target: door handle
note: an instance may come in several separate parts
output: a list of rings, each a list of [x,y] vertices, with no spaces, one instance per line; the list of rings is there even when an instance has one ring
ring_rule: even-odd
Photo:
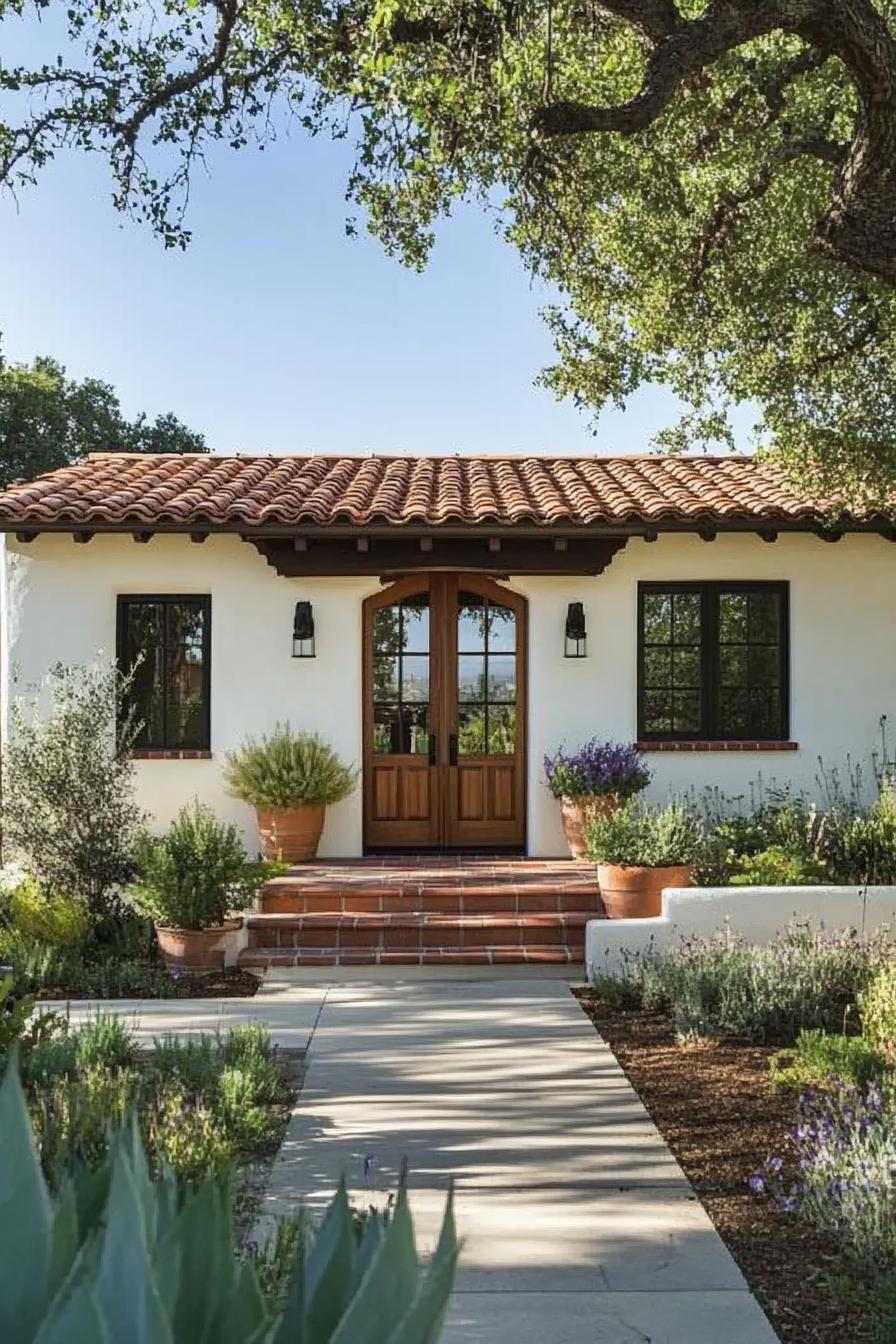
[[[434,733],[430,733],[428,747],[428,761],[430,766],[436,766],[438,758],[437,737]]]
[[[456,733],[449,734],[449,765],[456,766],[458,762],[458,737]]]

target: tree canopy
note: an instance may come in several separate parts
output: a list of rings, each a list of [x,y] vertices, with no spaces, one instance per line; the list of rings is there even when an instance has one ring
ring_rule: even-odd
[[[191,169],[212,140],[241,146],[268,133],[272,105],[282,95],[309,131],[357,136],[357,161],[347,189],[384,245],[411,265],[424,265],[436,222],[459,200],[472,198],[491,211],[532,271],[558,287],[562,299],[547,312],[558,360],[543,376],[548,385],[589,408],[622,401],[648,380],[667,384],[688,404],[688,416],[664,435],[669,447],[728,439],[730,406],[752,400],[761,407],[760,441],[773,446],[797,473],[811,469],[858,495],[882,496],[896,477],[896,0],[303,0],[166,0],[158,13],[143,0],[68,0],[69,41],[43,64],[0,67],[6,121],[0,127],[0,181],[21,188],[65,145],[105,154],[113,167],[117,204],[147,218],[170,245],[187,240],[182,208]],[[43,12],[49,0],[0,0],[0,18]]]
[[[131,421],[124,416],[112,386],[91,377],[79,382],[66,377],[64,367],[51,358],[38,357],[30,364],[0,364],[0,489],[16,479],[27,479],[76,461],[91,452],[114,451],[141,453],[183,452],[200,453],[208,451],[204,436],[186,428],[173,414],[163,414],[150,421],[142,414]]]

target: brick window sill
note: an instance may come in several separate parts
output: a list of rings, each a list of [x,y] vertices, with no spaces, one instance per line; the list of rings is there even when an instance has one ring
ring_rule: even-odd
[[[138,760],[206,760],[212,758],[212,751],[203,749],[137,749],[132,752],[133,759]]]
[[[642,741],[637,743],[638,749],[645,753],[654,752],[664,753],[671,752],[789,752],[799,750],[799,743],[794,741],[762,740],[751,739],[734,741],[714,740],[704,740]]]

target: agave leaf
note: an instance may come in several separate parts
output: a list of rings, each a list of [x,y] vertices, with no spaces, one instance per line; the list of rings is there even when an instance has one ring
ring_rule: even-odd
[[[255,1267],[249,1263],[243,1263],[239,1270],[231,1294],[221,1301],[212,1324],[209,1338],[216,1344],[251,1344],[251,1340],[262,1340],[270,1320],[266,1303],[259,1284]]]
[[[356,1242],[344,1180],[342,1179],[305,1260],[305,1283],[308,1344],[328,1344],[351,1298],[353,1288]]]
[[[380,1344],[399,1323],[412,1304],[417,1290],[418,1268],[411,1217],[408,1204],[406,1183],[402,1182],[394,1211],[377,1252],[332,1337],[332,1344]]]
[[[80,1248],[77,1197],[71,1180],[66,1180],[56,1199],[52,1226],[50,1258],[47,1283],[47,1299],[54,1297],[68,1276],[74,1264]]]
[[[365,1275],[382,1242],[384,1234],[384,1224],[382,1218],[377,1215],[371,1215],[365,1222],[360,1245],[358,1249],[355,1271],[354,1285],[356,1290]]]
[[[271,1333],[269,1344],[307,1344],[308,1336],[306,1321],[306,1281],[305,1238],[299,1238],[294,1273],[283,1311],[278,1322]]]
[[[144,1215],[130,1164],[123,1150],[119,1148],[115,1154],[95,1286],[97,1302],[111,1338],[134,1344],[170,1344],[172,1336],[154,1277],[146,1242]]]
[[[444,1218],[437,1247],[422,1284],[414,1300],[397,1327],[387,1339],[386,1344],[435,1344],[439,1337],[454,1279],[459,1250],[453,1214],[453,1191],[449,1191]]]
[[[171,1233],[177,1240],[181,1257],[178,1294],[173,1316],[174,1336],[178,1344],[200,1344],[211,1339],[210,1328],[219,1303],[231,1293],[236,1270],[232,1251],[229,1211],[223,1190],[217,1182],[207,1181],[187,1197]]]
[[[72,1187],[76,1202],[79,1232],[79,1236],[82,1242],[92,1233],[100,1228],[108,1199],[111,1185],[112,1167],[111,1157],[107,1157],[98,1167],[92,1169],[84,1165],[80,1166],[72,1179]]]
[[[113,1344],[113,1339],[108,1330],[91,1284],[85,1279],[73,1291],[58,1299],[51,1307],[34,1339],[34,1344]]]
[[[0,1339],[6,1344],[32,1340],[46,1302],[51,1255],[52,1214],[50,1200],[40,1166],[31,1123],[20,1079],[17,1051],[12,1051],[0,1089]]]

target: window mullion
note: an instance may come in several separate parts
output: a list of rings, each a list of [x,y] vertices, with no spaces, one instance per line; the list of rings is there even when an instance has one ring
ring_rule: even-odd
[[[719,684],[720,678],[719,587],[708,585],[702,589],[701,605],[702,637],[702,664],[704,684],[704,692],[702,698],[702,714],[704,731],[708,740],[719,737]]]

